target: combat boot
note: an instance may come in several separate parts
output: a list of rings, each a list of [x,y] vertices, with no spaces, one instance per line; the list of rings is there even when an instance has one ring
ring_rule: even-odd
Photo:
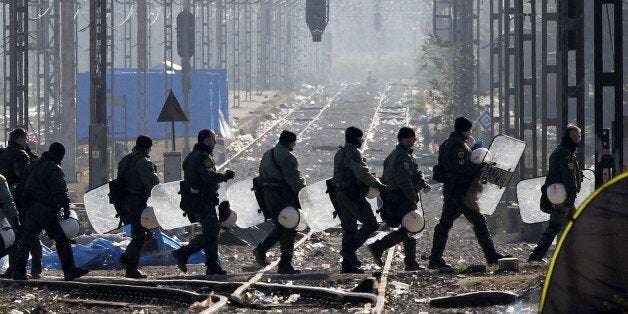
[[[425,268],[419,265],[419,263],[414,260],[406,260],[404,270],[407,271],[413,271],[424,270]]]
[[[256,263],[264,267],[269,265],[270,264],[266,259],[266,254],[261,248],[260,250],[259,246],[255,248],[252,252],[255,258]]]
[[[542,261],[553,241],[555,236],[554,232],[545,232],[540,238],[536,246],[533,250],[531,254],[528,259],[529,262],[536,261]]]
[[[147,275],[136,268],[130,268],[130,267],[126,269],[126,272],[125,277],[127,278],[138,279],[142,279],[147,278]]]
[[[180,250],[177,249],[172,251],[172,255],[176,261],[178,267],[183,273],[187,273],[187,263],[188,257],[183,254]]]
[[[358,267],[357,267],[349,262],[348,262],[343,259],[343,261],[341,267],[341,273],[356,273],[360,274],[364,273],[364,271]]]
[[[67,272],[64,272],[64,280],[67,281],[72,281],[85,275],[89,272],[89,270],[84,268],[75,268],[72,270]]]
[[[377,241],[367,246],[367,250],[369,251],[373,258],[376,265],[383,267],[384,263],[382,259],[383,251],[383,249],[378,245]]]
[[[480,229],[480,231],[476,231],[476,237],[484,253],[488,265],[492,265],[497,264],[499,259],[508,257],[512,257],[512,255],[501,254],[496,251],[494,244],[487,229],[483,230]]]
[[[527,262],[539,262],[543,261],[543,257],[545,257],[540,255],[541,254],[537,254],[536,250],[532,252],[528,258]]]
[[[25,271],[23,272],[19,272],[13,271],[12,275],[12,279],[14,280],[18,280],[23,281],[28,280],[28,278]]]
[[[430,269],[439,269],[445,267],[452,267],[446,263],[445,260],[439,257],[440,258],[434,258],[430,257],[428,265],[429,270]]]
[[[301,270],[296,269],[291,265],[282,265],[280,264],[278,268],[277,273],[282,274],[297,274],[301,273]]]
[[[228,273],[219,266],[216,266],[218,267],[212,269],[208,268],[206,270],[206,275],[225,275]]]
[[[342,239],[342,247],[340,253],[344,261],[345,260],[356,267],[360,267],[361,263],[357,257],[356,252],[358,248],[364,242],[360,241],[357,244],[355,238],[357,233],[353,232],[354,233],[348,232],[344,232]]]
[[[359,260],[355,251],[342,251],[340,252],[344,263],[346,260],[346,262],[355,266],[356,267],[360,267],[362,264],[360,260]]]
[[[405,267],[405,271],[413,271],[424,270],[425,268],[420,266],[416,260],[416,239],[410,237],[406,234],[403,239],[404,251],[405,256],[404,261]]]
[[[40,279],[41,277],[41,271],[37,271],[31,270],[31,278],[34,279]]]

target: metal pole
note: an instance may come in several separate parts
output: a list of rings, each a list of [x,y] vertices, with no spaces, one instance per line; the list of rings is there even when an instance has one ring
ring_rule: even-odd
[[[106,106],[106,82],[107,32],[106,9],[106,0],[92,0],[90,4],[90,116],[89,139],[89,187],[92,189],[101,185],[108,181],[107,172],[108,168],[107,147],[107,128],[106,121],[107,117]]]

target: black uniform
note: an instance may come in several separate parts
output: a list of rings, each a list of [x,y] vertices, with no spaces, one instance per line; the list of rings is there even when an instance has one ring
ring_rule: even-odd
[[[24,147],[13,141],[9,141],[7,148],[0,149],[0,173],[5,177],[19,214],[20,223],[24,224],[24,208],[20,201],[20,196],[16,194],[19,190],[18,187],[28,165],[39,157],[31,152],[28,146]],[[42,252],[40,240],[36,237],[31,244],[32,267],[31,274],[34,278],[39,278],[42,271]],[[8,250],[10,265],[3,277],[9,278],[12,276],[13,268],[15,261],[15,251],[18,246],[15,246]],[[21,235],[16,234],[17,238]]]
[[[549,225],[538,241],[537,245],[529,257],[528,261],[538,261],[542,260],[554,239],[563,227],[568,218],[575,212],[575,199],[581,187],[582,176],[575,153],[577,145],[566,134],[562,141],[552,153],[549,159],[549,167],[545,183],[541,188],[542,194],[540,201],[541,210],[551,213],[550,218]],[[547,197],[546,188],[555,183],[562,183],[567,193],[566,201],[560,205],[553,205]]]
[[[416,208],[416,204],[419,200],[418,192],[426,186],[412,154],[414,150],[399,143],[395,149],[387,157],[384,162],[384,172],[383,181],[388,187],[388,192],[384,197],[384,206],[381,210],[383,220],[391,227],[395,227],[400,226],[402,220],[405,215]],[[404,257],[405,270],[411,271],[421,269],[416,260],[416,239],[408,235],[407,231],[404,227],[400,227],[396,230],[391,232],[382,238],[372,243],[369,247],[375,257],[378,264],[382,264],[381,257],[381,253],[391,247],[403,241],[405,258]]]
[[[234,177],[226,173],[221,173],[216,171],[216,165],[212,153],[212,148],[200,143],[196,143],[193,149],[183,161],[184,178],[185,184],[189,187],[190,191],[185,191],[188,195],[181,197],[187,197],[192,199],[192,208],[186,211],[186,213],[192,221],[198,221],[202,228],[202,234],[196,235],[188,244],[173,252],[178,261],[180,259],[183,266],[179,266],[182,270],[186,270],[185,265],[189,256],[203,249],[206,257],[206,274],[227,274],[218,263],[218,237],[220,229],[216,211],[216,207],[219,203],[218,193],[219,183],[228,181]]]
[[[6,218],[10,223],[12,228],[15,230],[19,227],[18,214],[17,210],[14,203],[9,187],[4,176],[0,175],[0,219]],[[0,256],[6,255],[5,244],[0,236],[0,253],[2,253]]]
[[[126,251],[120,257],[119,262],[126,270],[126,276],[132,278],[145,277],[137,270],[142,247],[150,232],[151,231],[141,226],[141,217],[142,211],[147,207],[146,203],[154,186],[160,183],[156,173],[156,166],[150,161],[145,149],[136,147],[133,148],[132,152],[124,156],[118,164],[118,178],[122,177],[126,178],[126,183],[127,195],[124,201],[124,209],[131,226],[131,241],[127,247]]]
[[[370,174],[364,158],[356,145],[348,142],[334,156],[334,182],[337,191],[335,195],[338,208],[338,213],[343,231],[341,256],[343,256],[342,272],[361,272],[358,268],[361,264],[356,255],[357,249],[363,245],[373,232],[377,231],[379,226],[369,203],[365,198],[364,189],[368,187],[379,188],[382,184],[378,182],[374,176]],[[361,228],[357,229],[357,220],[363,224]]]
[[[444,202],[440,220],[434,229],[433,244],[429,261],[430,268],[439,268],[447,265],[442,257],[446,244],[449,231],[452,227],[455,220],[462,214],[467,220],[473,224],[473,230],[489,264],[495,264],[499,258],[505,257],[496,251],[487,226],[485,217],[481,214],[477,202],[465,202],[465,197],[476,175],[480,172],[482,165],[472,163],[469,158],[471,149],[465,141],[464,135],[460,132],[452,132],[448,140],[441,145],[439,153],[439,163],[443,166],[445,173],[445,180],[443,190]]]
[[[297,231],[293,229],[288,229],[284,227],[279,223],[278,218],[281,210],[288,206],[299,208],[298,193],[305,185],[305,180],[300,173],[297,160],[290,150],[288,146],[280,142],[273,148],[269,150],[263,155],[259,168],[259,173],[264,190],[264,197],[266,206],[273,218],[274,228],[264,241],[257,246],[254,253],[257,256],[265,256],[266,252],[272,248],[278,242],[280,242],[281,256],[278,272],[283,273],[294,273],[295,271],[291,263],[293,255],[294,244]]]
[[[66,280],[71,280],[86,274],[87,270],[76,268],[74,262],[70,241],[65,234],[59,223],[60,209],[69,210],[68,188],[60,164],[63,154],[54,154],[50,151],[43,153],[41,158],[29,166],[26,170],[23,201],[25,207],[24,214],[24,222],[22,234],[16,254],[16,260],[13,279],[26,280],[25,269],[31,244],[38,238],[42,229],[46,231],[47,236],[55,241],[64,274]]]

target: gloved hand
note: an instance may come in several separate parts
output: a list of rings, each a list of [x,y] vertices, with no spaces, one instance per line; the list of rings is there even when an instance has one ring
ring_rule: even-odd
[[[63,214],[62,219],[68,219],[70,216],[70,212],[69,205],[67,205],[63,207]]]
[[[227,180],[233,179],[235,176],[235,171],[234,171],[230,169],[229,169],[225,171],[225,174],[227,178]]]

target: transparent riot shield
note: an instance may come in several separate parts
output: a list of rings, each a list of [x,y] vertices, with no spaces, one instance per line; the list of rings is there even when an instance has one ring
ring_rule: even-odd
[[[252,191],[253,183],[253,177],[250,177],[230,185],[227,189],[226,196],[230,203],[231,209],[237,213],[237,220],[236,225],[241,228],[248,228],[259,224],[265,221],[263,214],[261,213],[253,190]]]
[[[161,228],[167,230],[185,227],[194,224],[189,221],[188,217],[183,216],[183,210],[181,210],[179,206],[181,199],[179,192],[180,190],[180,180],[156,185],[151,191],[151,195],[147,202],[147,206],[152,206],[158,223]],[[226,190],[222,182],[218,191],[219,199],[223,200]]]
[[[147,206],[152,206],[158,223],[162,228],[167,230],[184,227],[192,224],[187,217],[183,216],[183,212],[180,208],[179,205],[181,198],[179,193],[180,187],[180,180],[156,185],[151,191],[151,195],[147,202]]]
[[[541,188],[545,181],[546,177],[539,177],[520,181],[517,184],[517,197],[519,205],[520,213],[523,223],[535,223],[544,222],[550,220],[550,214],[544,213],[540,208]],[[577,209],[595,190],[595,178],[593,170],[583,170],[583,181],[581,184],[581,189],[576,198],[575,203]]]
[[[383,201],[381,197],[379,196],[376,197],[371,199],[367,198],[368,203],[370,204],[375,216],[378,223],[382,223],[381,215],[375,212],[382,208],[383,204]]]
[[[305,215],[305,220],[312,231],[316,232],[323,231],[329,228],[340,226],[340,220],[337,215],[334,219],[333,214],[335,210],[327,192],[326,180],[322,180],[314,184],[307,186],[300,191],[298,197],[302,208],[301,208]]]
[[[109,186],[107,182],[106,184],[100,186],[85,193],[84,198],[84,204],[89,221],[93,228],[97,233],[102,234],[116,229],[119,225],[119,218],[115,217],[117,213],[113,205],[109,203]]]
[[[492,215],[495,211],[499,202],[509,183],[526,146],[525,142],[519,140],[505,135],[499,135],[494,138],[492,143],[489,148],[492,158],[493,165],[484,164],[481,173],[474,180],[465,198],[465,202],[477,202],[481,213],[487,215]]]

